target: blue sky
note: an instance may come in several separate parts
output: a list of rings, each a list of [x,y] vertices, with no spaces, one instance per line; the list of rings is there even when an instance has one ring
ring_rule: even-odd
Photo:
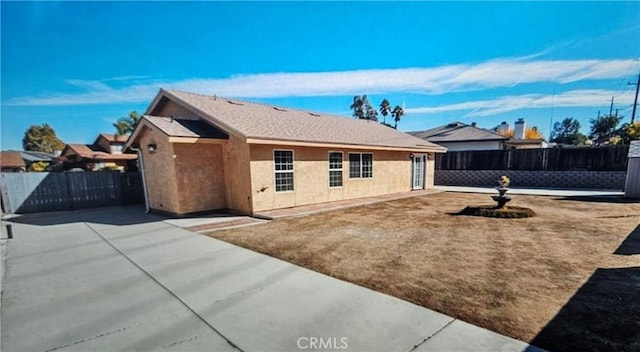
[[[65,143],[91,143],[100,132],[113,133],[112,122],[134,110],[143,112],[161,86],[317,111],[350,117],[349,106],[355,94],[367,94],[376,107],[383,98],[405,107],[406,115],[398,126],[403,131],[422,130],[454,121],[473,122],[487,128],[522,118],[548,135],[550,123],[569,116],[580,120],[583,134],[588,132],[589,119],[609,111],[611,96],[615,96],[614,107],[628,121],[631,115],[635,83],[640,69],[640,2],[228,2],[1,2],[1,148],[20,149],[24,131],[32,124],[50,123]]]

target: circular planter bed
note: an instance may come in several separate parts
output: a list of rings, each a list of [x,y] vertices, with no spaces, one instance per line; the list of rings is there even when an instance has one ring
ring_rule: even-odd
[[[532,217],[536,215],[532,209],[523,207],[511,206],[505,206],[501,208],[498,208],[494,205],[482,205],[480,206],[468,206],[458,213],[457,215],[465,215],[478,216],[500,218],[525,218]]]

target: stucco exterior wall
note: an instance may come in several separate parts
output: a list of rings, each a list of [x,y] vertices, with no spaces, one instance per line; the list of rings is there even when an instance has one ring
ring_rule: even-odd
[[[407,191],[411,190],[411,167],[410,152],[376,151],[282,146],[264,145],[250,145],[251,167],[251,192],[253,196],[253,212],[259,211],[282,208],[340,200],[372,196]],[[288,192],[275,192],[273,149],[294,150],[294,191]],[[349,152],[373,152],[373,178],[349,179]],[[329,188],[329,173],[328,156],[330,151],[335,152],[343,152],[343,187]],[[428,187],[433,185],[433,162],[429,160],[426,174],[429,175],[425,183]]]
[[[249,145],[234,136],[229,136],[229,140],[223,147],[224,168],[226,189],[226,195],[227,207],[237,213],[251,214],[253,210],[252,203],[252,199],[251,176],[249,153]]]
[[[144,171],[148,200],[150,208],[166,212],[176,213],[180,212],[176,175],[173,146],[164,134],[152,128],[148,128],[142,131],[140,142],[143,160]],[[149,144],[156,144],[157,148],[156,153],[149,153],[146,147]]]
[[[425,179],[425,189],[433,188],[434,187],[435,175],[435,153],[429,153],[428,158],[426,162]]]
[[[179,207],[177,213],[182,214],[227,208],[222,146],[218,144],[194,144],[174,143],[173,146]]]

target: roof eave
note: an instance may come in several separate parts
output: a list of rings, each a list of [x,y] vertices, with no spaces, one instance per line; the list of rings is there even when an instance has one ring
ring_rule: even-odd
[[[294,146],[315,147],[338,148],[354,149],[373,150],[403,151],[416,152],[422,151],[423,152],[437,152],[444,153],[447,149],[444,147],[439,146],[435,147],[429,146],[420,146],[418,145],[414,147],[406,146],[389,146],[371,145],[357,144],[339,143],[321,142],[299,141],[293,140],[271,139],[251,138],[247,138],[246,143],[250,144],[267,145],[281,145]]]

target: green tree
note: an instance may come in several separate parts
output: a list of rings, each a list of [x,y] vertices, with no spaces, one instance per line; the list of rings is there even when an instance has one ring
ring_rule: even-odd
[[[616,130],[616,128],[624,116],[608,115],[604,115],[597,118],[590,120],[591,128],[589,137],[593,139],[608,135],[609,134]]]
[[[397,128],[398,123],[400,120],[404,115],[404,109],[398,105],[396,105],[392,111],[391,114],[394,120],[394,129],[398,129]]]
[[[621,139],[621,143],[625,144],[629,144],[631,140],[635,140],[640,139],[640,122],[636,122],[632,124],[630,123],[625,124],[623,128],[622,127]]]
[[[365,119],[367,120],[376,121],[377,123],[378,119],[378,117],[377,119],[378,113],[376,109],[375,109],[367,102],[365,106]]]
[[[385,100],[384,98],[380,104],[379,109],[379,110],[383,117],[383,124],[387,125],[386,124],[386,116],[390,114],[391,110],[391,106],[389,101],[385,98]]]
[[[116,135],[125,135],[133,132],[135,129],[141,118],[141,116],[135,111],[131,111],[128,116],[119,118],[113,125],[116,130]]]
[[[585,135],[579,132],[581,126],[578,120],[570,117],[566,117],[563,121],[554,123],[553,129],[552,131],[551,142],[566,144],[577,145],[584,144],[587,138]]]
[[[359,119],[363,119],[377,121],[377,117],[378,113],[371,105],[366,94],[361,96],[358,95],[354,96],[352,105],[350,107],[353,111],[353,116]]]
[[[49,125],[45,123],[41,125],[32,125],[26,130],[23,139],[23,149],[26,151],[38,151],[52,154],[56,151],[61,151],[65,145],[56,135],[55,130]]]

